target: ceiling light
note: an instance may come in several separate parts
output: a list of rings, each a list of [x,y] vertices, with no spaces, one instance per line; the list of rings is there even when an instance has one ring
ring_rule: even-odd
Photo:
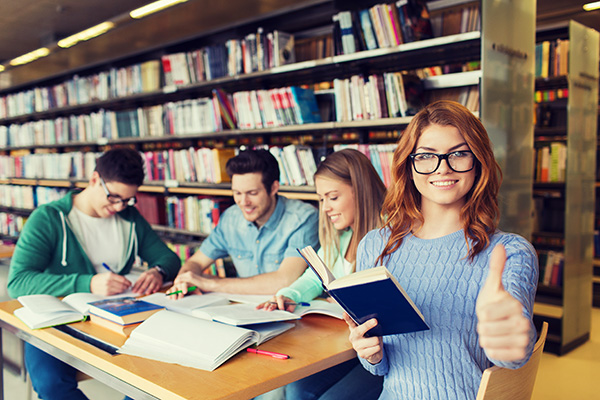
[[[86,41],[90,39],[98,36],[114,28],[115,24],[112,22],[104,22],[100,24],[70,36],[61,40],[57,43],[59,47],[65,48],[69,48],[77,43],[82,41]]]
[[[142,18],[146,16],[169,7],[173,6],[179,3],[183,3],[189,0],[159,0],[157,1],[132,11],[130,13],[131,18],[137,19]]]
[[[15,66],[26,64],[40,58],[47,56],[51,51],[47,48],[41,48],[25,54],[21,56],[17,57],[10,61],[10,65]]]
[[[598,1],[589,3],[583,5],[583,9],[586,11],[592,11],[600,8],[600,1]]]

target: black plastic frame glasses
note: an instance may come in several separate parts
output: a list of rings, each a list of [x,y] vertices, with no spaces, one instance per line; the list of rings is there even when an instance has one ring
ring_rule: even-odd
[[[128,199],[122,199],[120,196],[111,194],[108,189],[102,177],[99,177],[102,186],[106,194],[106,197],[108,201],[112,204],[123,204],[127,206],[133,206],[136,204],[137,200],[135,196]]]
[[[428,153],[416,153],[408,155],[410,156],[415,172],[426,175],[431,174],[437,171],[440,165],[442,160],[446,160],[449,168],[453,171],[459,173],[463,173],[471,171],[475,166],[475,158],[471,150],[461,150],[444,154]],[[438,160],[434,169],[423,171],[423,162],[430,161],[432,156]],[[470,162],[470,167],[461,170],[457,165],[458,162]],[[420,167],[418,167],[419,163]]]

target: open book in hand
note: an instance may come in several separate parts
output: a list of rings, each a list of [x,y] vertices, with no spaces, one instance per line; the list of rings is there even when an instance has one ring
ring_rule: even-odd
[[[283,322],[261,325],[255,329],[249,329],[205,320],[167,310],[163,310],[154,314],[136,328],[118,352],[121,353],[211,371],[215,369],[237,353],[250,345],[263,343],[267,340],[292,328],[293,324]]]
[[[383,266],[356,272],[336,279],[312,247],[308,246],[298,251],[321,281],[324,289],[348,314],[357,324],[361,324],[372,318],[377,318],[378,325],[367,332],[367,336],[380,336],[413,332],[429,329],[421,313],[391,273]]]

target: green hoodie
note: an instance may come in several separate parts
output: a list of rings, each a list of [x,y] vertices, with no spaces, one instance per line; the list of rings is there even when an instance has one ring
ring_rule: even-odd
[[[69,224],[68,215],[73,205],[73,195],[79,191],[71,191],[61,199],[39,207],[30,215],[20,236],[12,256],[7,285],[8,293],[12,298],[24,295],[37,294],[48,294],[56,296],[63,296],[77,292],[90,292],[90,282],[96,271],[77,239]],[[180,259],[161,240],[135,207],[128,207],[117,214],[119,223],[129,239],[126,244],[127,249],[125,257],[119,264],[124,267],[118,272],[123,275],[129,273],[137,255],[151,266],[160,265],[167,275],[166,280],[175,279],[181,265]]]

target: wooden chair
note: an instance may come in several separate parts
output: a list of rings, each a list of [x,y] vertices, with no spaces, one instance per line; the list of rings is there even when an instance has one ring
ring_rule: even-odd
[[[530,360],[522,367],[515,370],[494,366],[486,369],[483,373],[476,400],[527,400],[531,399],[532,393],[548,330],[548,322],[543,322],[539,337],[536,343]]]

